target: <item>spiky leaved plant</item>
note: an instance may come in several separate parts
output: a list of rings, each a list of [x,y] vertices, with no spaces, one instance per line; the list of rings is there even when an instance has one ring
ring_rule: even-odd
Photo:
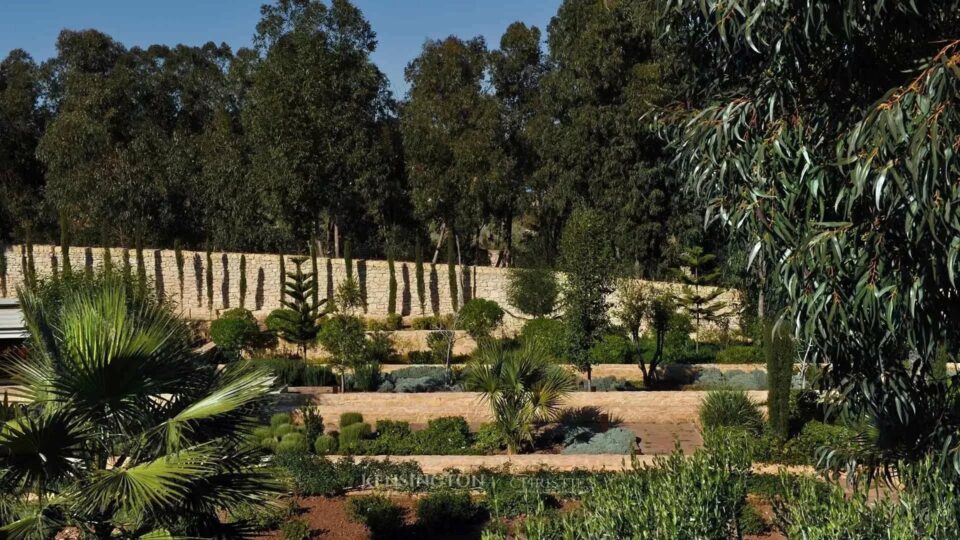
[[[150,296],[140,296],[126,281],[107,275],[83,286],[70,288],[61,296],[23,289],[19,293],[31,339],[26,358],[14,360],[9,370],[20,395],[31,403],[26,413],[0,426],[0,492],[7,494],[7,509],[0,538],[50,538],[69,523],[85,536],[135,538],[149,535],[216,536],[238,532],[219,522],[219,516],[241,505],[262,503],[275,487],[260,465],[261,455],[246,444],[252,416],[273,386],[273,376],[247,367],[219,369],[192,353],[189,327]]]

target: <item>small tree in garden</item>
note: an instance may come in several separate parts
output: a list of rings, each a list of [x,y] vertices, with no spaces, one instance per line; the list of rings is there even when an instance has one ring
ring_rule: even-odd
[[[324,323],[319,332],[318,340],[323,347],[331,356],[331,363],[340,376],[340,392],[346,391],[345,377],[348,370],[355,369],[366,361],[365,352],[366,339],[362,320],[356,317],[342,314],[337,314]]]
[[[664,352],[666,339],[670,330],[671,322],[676,313],[676,309],[673,297],[665,293],[661,293],[653,296],[650,300],[648,315],[649,315],[649,327],[654,336],[655,344],[655,350],[649,366],[645,366],[643,356],[639,355],[639,361],[646,380],[655,380],[658,374],[657,369],[663,362],[665,358]]]
[[[465,303],[457,315],[458,322],[457,327],[465,330],[478,344],[489,339],[491,335],[502,323],[505,312],[496,302],[481,298],[474,298]]]
[[[420,308],[421,316],[425,316],[426,296],[426,289],[424,265],[422,244],[419,237],[416,242],[415,251],[415,273],[417,296]]]
[[[125,283],[129,284],[133,283],[132,268],[130,262],[130,252],[128,248],[124,247],[121,254],[122,256],[122,276]]]
[[[684,285],[681,293],[677,295],[677,300],[680,305],[694,320],[696,337],[695,344],[698,352],[700,339],[701,324],[716,321],[720,316],[727,304],[716,300],[724,292],[718,288],[710,292],[702,292],[702,287],[714,283],[719,276],[719,269],[710,270],[716,257],[712,254],[706,254],[699,246],[680,254],[682,267],[675,269],[674,273]]]
[[[649,316],[651,303],[649,291],[635,279],[625,279],[620,281],[617,291],[618,302],[615,315],[630,334],[631,340],[636,350],[639,365],[645,380],[650,380],[642,355],[641,336],[640,332],[643,325]]]
[[[247,267],[245,255],[241,254],[239,265],[240,276],[239,277],[239,296],[240,308],[245,308],[245,304],[247,291]]]
[[[561,405],[566,396],[576,388],[575,376],[560,365],[552,363],[544,348],[536,343],[529,343],[516,350],[506,350],[493,344],[483,347],[468,366],[465,386],[469,391],[481,392],[482,400],[491,406],[495,426],[506,443],[509,455],[519,453],[533,443],[535,430],[539,423],[555,420],[561,412]]]
[[[303,257],[295,257],[290,260],[294,265],[294,271],[286,274],[282,303],[290,317],[289,324],[281,330],[280,337],[297,346],[302,358],[306,358],[307,350],[310,344],[314,342],[319,331],[320,307],[327,299],[322,300],[320,304],[313,303],[314,291],[317,285],[316,276],[310,273],[305,273],[302,268],[307,259]]]
[[[536,318],[548,317],[555,312],[559,291],[559,285],[556,273],[548,268],[511,268],[508,274],[507,296],[510,303],[522,312]]]
[[[764,328],[764,353],[766,358],[768,393],[767,403],[768,409],[768,422],[772,432],[783,441],[790,436],[790,396],[794,362],[797,354],[793,339],[784,322],[779,325],[768,323]]]
[[[455,235],[449,233],[447,243],[447,258],[448,284],[452,310],[459,311],[459,290],[456,267]]]
[[[363,307],[363,297],[359,285],[355,279],[351,278],[347,278],[339,284],[335,293],[334,304],[334,309],[337,311],[347,315],[352,316]]]
[[[396,277],[394,258],[392,248],[388,252],[388,258],[387,260],[389,277],[388,292],[388,315],[395,315],[397,306],[397,291],[398,285]]]
[[[616,265],[612,244],[607,241],[607,229],[602,216],[596,210],[578,209],[572,214],[563,230],[560,256],[562,268],[568,278],[564,286],[565,309],[563,317],[566,328],[567,345],[570,359],[588,378],[588,386],[592,378],[592,374],[589,350],[601,340],[609,325],[607,295],[612,292]]]
[[[112,258],[111,249],[106,243],[102,249],[102,269],[105,274],[111,274],[113,271],[113,265]]]

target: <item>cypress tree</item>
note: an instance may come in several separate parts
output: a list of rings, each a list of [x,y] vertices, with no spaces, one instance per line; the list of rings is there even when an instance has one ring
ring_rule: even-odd
[[[423,255],[422,246],[418,237],[416,242],[415,251],[415,258],[416,256],[415,267],[417,294],[421,312],[421,316],[425,316],[426,292]]]
[[[447,242],[447,259],[448,281],[450,293],[451,305],[454,312],[459,311],[459,300],[456,268],[455,245],[455,234],[449,234]]]
[[[181,301],[183,301],[184,293],[185,272],[184,274],[185,261],[179,238],[174,240],[174,251],[177,270],[179,289]]]
[[[138,239],[135,248],[137,279],[137,289],[140,295],[145,295],[147,290],[147,279],[142,240]]]
[[[111,251],[110,247],[105,245],[102,249],[103,252],[102,257],[102,262],[103,272],[106,274],[111,274],[113,270],[113,265],[112,260]]]
[[[59,267],[59,263],[55,250],[52,250],[50,254],[50,264],[52,275],[52,279],[54,282],[58,281],[60,276]]]
[[[319,273],[318,268],[318,262],[317,243],[315,238],[310,241],[310,246],[311,270],[315,280],[318,280]],[[314,304],[319,305],[319,286],[317,282],[313,288],[313,297],[312,299]]]
[[[93,253],[92,248],[88,247],[84,249],[84,273],[87,279],[92,279],[94,275],[93,262]]]
[[[344,240],[344,262],[346,273],[347,279],[353,279],[353,263],[351,243],[349,240]]]
[[[66,276],[72,272],[71,264],[69,254],[69,222],[65,212],[60,212],[60,235],[61,253],[63,273]]]
[[[0,240],[0,295],[7,297],[7,266],[6,245]]]
[[[26,256],[26,246],[21,244],[20,257],[20,261],[22,277],[25,286],[29,286],[29,279],[28,266]]]
[[[388,258],[387,260],[389,276],[388,303],[388,315],[396,315],[397,291],[397,283],[394,258],[392,248],[388,252]]]
[[[212,253],[209,247],[206,251],[206,270],[205,275],[206,281],[207,299],[208,309],[213,309],[213,300],[214,296],[213,287],[213,272]]]
[[[31,227],[28,226],[25,231],[26,255],[27,269],[25,274],[27,283],[30,287],[34,287],[36,284],[36,268],[33,250],[32,239],[32,234]]]
[[[280,301],[281,305],[284,304],[286,296],[286,281],[285,258],[282,252],[279,256],[279,261],[280,297]]]
[[[132,284],[132,272],[130,262],[130,258],[129,249],[125,246],[122,251],[122,276],[125,284]]]
[[[796,353],[792,338],[783,325],[777,328],[772,322],[765,324],[764,339],[764,349],[767,365],[768,397],[767,401],[768,407],[769,423],[772,433],[782,440],[786,440],[789,436],[790,400],[791,383],[793,372],[793,365]]]
[[[246,268],[246,262],[245,255],[241,254],[240,260],[239,295],[240,307],[245,309],[245,302],[247,289]]]

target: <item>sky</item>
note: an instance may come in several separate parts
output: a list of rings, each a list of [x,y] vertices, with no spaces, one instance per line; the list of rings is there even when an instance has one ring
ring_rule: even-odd
[[[174,44],[201,45],[209,41],[228,43],[234,50],[251,45],[260,6],[266,0],[0,0],[0,59],[14,48],[23,48],[39,62],[55,55],[55,41],[60,30],[93,28],[105,32],[128,47],[155,44]],[[378,48],[372,58],[387,75],[398,98],[405,95],[407,87],[402,75],[406,64],[418,54],[425,40],[455,35],[465,38],[481,35],[487,40],[488,47],[495,49],[503,32],[510,23],[518,20],[544,29],[559,6],[561,0],[353,0],[371,23],[378,36]]]

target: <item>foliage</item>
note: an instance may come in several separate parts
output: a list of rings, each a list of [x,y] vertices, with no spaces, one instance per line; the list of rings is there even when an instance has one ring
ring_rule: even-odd
[[[527,482],[525,478],[495,477],[485,485],[486,504],[495,518],[510,518],[525,515],[531,516],[541,514],[545,509],[558,507],[558,501],[537,482]]]
[[[424,270],[423,251],[419,236],[416,241],[415,252],[415,273],[417,297],[421,316],[425,316],[426,294],[426,290]]]
[[[283,386],[327,386],[335,380],[327,365],[305,363],[302,359],[281,357],[257,358],[250,361],[255,365],[263,367],[272,373],[277,379],[277,383]]]
[[[346,372],[350,369],[355,369],[367,362],[365,354],[366,340],[362,322],[359,318],[342,315],[335,315],[324,322],[319,331],[318,340],[323,347],[332,357],[331,364],[340,373],[341,381],[341,391],[345,390]]]
[[[363,440],[369,438],[372,434],[371,426],[367,423],[363,422],[354,423],[341,427],[339,435],[339,449],[342,453],[347,454],[361,453],[362,445]]]
[[[309,406],[298,409],[304,428],[305,435],[309,441],[313,441],[324,432],[324,422],[322,417],[314,407]]]
[[[490,454],[497,453],[506,447],[501,433],[495,423],[482,423],[478,430],[474,435],[474,447],[480,454]]]
[[[505,314],[502,308],[494,301],[481,298],[473,298],[466,302],[461,308],[457,318],[458,327],[465,329],[470,336],[479,343],[483,340],[490,338],[491,334],[501,325]]]
[[[347,316],[351,316],[364,307],[363,293],[357,280],[352,277],[348,277],[337,286],[334,299],[334,306],[335,310],[340,312]]]
[[[841,425],[833,425],[815,421],[811,421],[804,424],[799,434],[783,443],[782,455],[785,462],[816,466],[820,464],[820,458],[825,457],[828,452],[834,452],[842,456],[857,453],[857,442],[860,435],[858,430]]]
[[[240,308],[245,308],[247,292],[247,266],[245,254],[241,254],[239,265],[239,296]]]
[[[585,441],[574,442],[566,446],[563,450],[562,454],[631,454],[635,451],[636,434],[628,429],[617,427],[601,433],[595,433]]]
[[[544,349],[553,362],[560,362],[566,357],[566,349],[565,326],[561,320],[540,318],[530,320],[524,323],[519,335],[520,343],[526,345],[535,345]]]
[[[701,340],[701,324],[717,322],[721,318],[721,313],[726,307],[725,303],[718,301],[719,296],[724,292],[720,289],[715,289],[709,292],[700,290],[717,280],[720,274],[718,269],[710,270],[717,256],[711,254],[704,253],[702,248],[696,247],[680,254],[681,268],[675,269],[675,274],[683,285],[681,292],[676,297],[678,303],[693,319],[696,338],[696,343],[698,347]]]
[[[325,434],[315,438],[314,449],[317,455],[327,455],[336,453],[339,447],[338,438],[329,434]]]
[[[757,536],[762,535],[770,531],[771,527],[761,513],[753,506],[749,504],[745,504],[741,509],[737,519],[740,534]]]
[[[590,349],[589,354],[591,364],[617,364],[632,363],[636,355],[634,345],[625,337],[619,334],[607,334],[597,343]]]
[[[560,411],[560,404],[566,395],[575,388],[575,376],[563,368],[552,363],[544,350],[532,343],[515,350],[505,350],[497,345],[491,344],[481,349],[471,362],[467,372],[465,386],[468,390],[480,392],[484,401],[491,407],[494,419],[511,454],[521,451],[533,441],[533,431],[537,423],[555,419]]]
[[[480,509],[472,500],[469,492],[463,491],[438,491],[427,495],[417,501],[416,510],[417,524],[430,532],[454,532],[469,527],[477,518],[480,513]]]
[[[565,309],[563,319],[566,326],[566,335],[569,358],[579,369],[591,377],[589,351],[592,346],[601,340],[609,324],[607,312],[608,308],[606,297],[613,289],[613,278],[616,263],[613,248],[609,242],[608,231],[601,214],[593,210],[578,209],[570,218],[565,226],[561,243],[561,264],[567,278],[563,291]]]
[[[764,355],[765,353],[764,348],[753,345],[733,345],[722,349],[717,353],[715,361],[718,364],[747,364],[760,363],[765,361]],[[792,360],[791,362],[791,370],[792,368]]]
[[[559,283],[555,272],[545,268],[524,268],[514,267],[508,272],[507,295],[508,302],[522,312],[535,318],[547,317],[553,314],[556,308],[559,294]]]
[[[767,373],[768,395],[767,400],[769,425],[772,432],[782,439],[786,439],[790,433],[790,400],[794,361],[797,356],[795,346],[789,333],[783,326],[768,325],[764,337],[764,353],[767,365]]]
[[[455,246],[456,234],[449,234],[446,243],[447,248],[446,253],[447,255],[446,264],[448,275],[448,289],[450,297],[450,304],[454,312],[458,312],[460,308],[459,299],[459,292],[460,286],[457,277],[456,251]]]
[[[706,431],[716,428],[730,427],[743,428],[759,435],[763,427],[763,417],[757,405],[742,391],[725,390],[723,391],[709,391],[702,401],[698,412],[701,428]]]
[[[369,529],[373,538],[394,538],[403,527],[406,510],[381,495],[362,495],[349,498],[347,505],[347,512],[351,519],[364,525]]]
[[[953,207],[942,202],[957,198],[955,147],[959,114],[953,105],[960,83],[955,67],[959,54],[955,31],[960,18],[957,2],[748,3],[739,1],[706,4],[692,0],[671,1],[663,22],[665,45],[676,52],[677,66],[684,66],[682,102],[661,114],[665,135],[676,152],[678,172],[706,203],[708,220],[726,227],[753,264],[765,265],[784,306],[779,318],[795,322],[799,342],[809,346],[808,360],[828,366],[822,384],[846,397],[841,406],[852,416],[865,415],[880,433],[873,463],[888,466],[935,449],[956,448],[959,419],[945,383],[928,377],[939,345],[956,342],[956,273],[960,243],[942,240],[957,237],[957,224],[950,218]]]
[[[341,429],[347,426],[363,422],[363,417],[361,413],[352,412],[348,412],[340,415],[339,422]]]
[[[210,338],[228,357],[237,358],[243,350],[248,349],[257,344],[260,334],[260,330],[251,312],[238,308],[223,313],[220,318],[212,322],[210,326]]]
[[[11,376],[23,397],[42,406],[35,414],[23,416],[0,429],[0,480],[4,492],[36,501],[0,530],[4,535],[40,523],[29,537],[52,534],[66,525],[57,517],[69,510],[70,524],[90,533],[106,529],[127,534],[162,529],[186,535],[208,536],[219,522],[218,516],[246,504],[264,503],[275,488],[260,468],[260,454],[244,446],[250,427],[247,418],[259,408],[272,386],[272,377],[244,366],[220,371],[200,361],[191,353],[189,328],[164,307],[141,298],[111,277],[101,282],[73,288],[56,304],[30,291],[19,292],[32,340],[26,358],[12,362]],[[124,461],[107,465],[112,458],[123,455]]]
[[[289,519],[284,521],[280,528],[280,535],[283,540],[307,540],[311,537],[311,532],[308,524],[305,520],[299,519]]]

